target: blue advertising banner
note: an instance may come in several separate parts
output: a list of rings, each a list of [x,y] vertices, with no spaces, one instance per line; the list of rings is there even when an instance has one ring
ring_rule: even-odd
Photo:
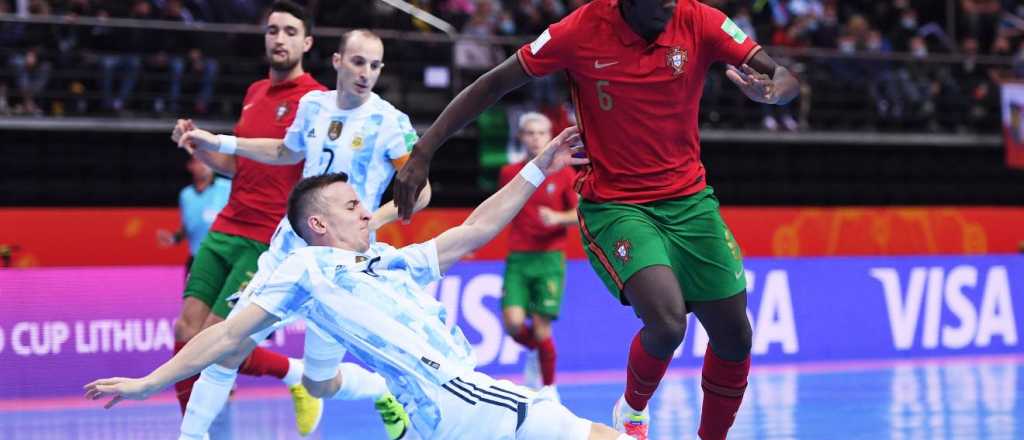
[[[804,258],[790,259],[747,258],[748,312],[753,326],[754,365],[827,361],[834,362],[1019,353],[1024,287],[1024,255],[995,255],[989,256]],[[141,268],[11,269],[0,272],[0,399],[60,396],[80,393],[82,384],[106,375],[139,376],[171,357],[173,320],[179,310],[182,274],[180,265]],[[560,317],[554,327],[559,373],[606,372],[623,369],[630,340],[641,325],[630,308],[618,305],[585,261],[568,261],[565,298]],[[475,348],[480,371],[500,375],[522,372],[523,349],[503,332],[500,309],[503,263],[498,261],[462,262],[426,291],[447,306],[451,325],[458,324]],[[686,336],[672,367],[699,367],[707,342],[707,335],[691,315]],[[298,323],[278,332],[264,345],[292,356],[301,356],[304,326]],[[250,382],[277,383],[269,379],[242,378],[243,386]]]
[[[1018,298],[1024,278],[1024,255],[987,256],[809,258],[789,259],[747,258],[748,311],[753,327],[753,355],[756,364],[993,354],[1018,352],[1021,325],[1017,318],[1024,312],[1024,300]],[[623,368],[630,340],[641,325],[630,309],[617,303],[584,260],[568,262],[567,285],[561,316],[554,326],[559,371],[584,371]],[[476,349],[481,370],[495,374],[520,372],[520,347],[502,332],[500,302],[502,262],[474,262],[457,265],[432,291],[448,308]],[[676,354],[672,367],[699,366],[709,339],[691,313],[685,341]]]

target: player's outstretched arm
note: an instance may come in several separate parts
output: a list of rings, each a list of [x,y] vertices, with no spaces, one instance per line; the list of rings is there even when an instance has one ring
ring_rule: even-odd
[[[217,173],[229,177],[234,177],[236,170],[236,162],[234,156],[203,150],[196,151],[190,143],[183,147],[188,153],[193,155]],[[186,132],[197,128],[192,119],[178,119],[172,132],[171,139],[175,144],[178,144],[182,135]]]
[[[582,165],[590,162],[585,158],[576,158],[572,156],[574,151],[580,148],[580,138],[578,128],[574,126],[566,129],[554,139],[510,182],[479,205],[461,225],[445,231],[437,237],[436,242],[440,269],[442,273],[464,256],[485,244],[500,232],[515,216],[547,175],[554,173],[569,165]]]
[[[217,135],[207,131],[196,128],[183,133],[177,141],[179,148],[194,148],[198,150],[214,152],[229,155],[236,155],[264,163],[276,165],[296,164],[303,159],[303,154],[286,147],[283,139],[261,138],[242,138],[225,135]]]
[[[449,137],[473,120],[507,93],[523,85],[531,79],[520,63],[517,55],[513,55],[502,63],[483,75],[457,95],[426,131],[413,148],[408,162],[397,174],[394,190],[394,197],[398,210],[399,217],[404,220],[410,219],[419,193],[425,186],[429,172],[430,163],[435,152]]]
[[[250,335],[273,324],[278,318],[255,305],[250,305],[235,316],[203,330],[197,335],[178,353],[171,359],[143,378],[125,378],[119,377],[100,379],[85,385],[85,398],[95,400],[108,396],[113,398],[105,404],[105,408],[110,408],[124,399],[143,400],[173,383],[196,374],[206,367],[218,361],[237,347]]]
[[[787,69],[777,63],[761,49],[745,64],[738,68],[731,65],[727,67],[726,76],[749,98],[753,101],[770,104],[785,105],[791,101],[799,95],[800,87],[799,80]]]
[[[398,210],[393,200],[380,207],[374,212],[370,222],[370,230],[377,230],[385,225],[398,219]],[[432,195],[430,184],[429,181],[420,193],[413,209],[413,213],[418,212],[428,206]]]

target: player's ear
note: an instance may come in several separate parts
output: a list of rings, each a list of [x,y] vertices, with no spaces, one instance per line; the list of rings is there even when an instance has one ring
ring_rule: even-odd
[[[327,228],[322,218],[316,215],[311,215],[307,217],[307,226],[309,230],[315,234],[322,234],[326,233]]]
[[[336,70],[340,68],[341,67],[342,55],[336,52],[332,55],[332,64],[335,69]]]
[[[307,52],[312,49],[313,43],[313,38],[311,35],[307,35],[304,39],[304,44],[303,53]]]

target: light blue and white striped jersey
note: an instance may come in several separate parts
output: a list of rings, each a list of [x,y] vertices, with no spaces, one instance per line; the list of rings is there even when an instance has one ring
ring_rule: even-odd
[[[375,242],[366,253],[360,253],[328,247],[314,246],[297,249],[286,258],[269,279],[251,292],[251,301],[278,318],[285,319],[299,313],[311,324],[310,328],[338,343],[387,380],[389,388],[415,417],[414,425],[421,434],[427,434],[440,423],[441,414],[433,396],[444,384],[457,377],[472,373],[477,362],[470,345],[458,326],[447,328],[445,307],[432,296],[422,292],[426,285],[441,278],[435,241],[398,248]]]
[[[306,154],[302,177],[341,172],[346,173],[362,204],[372,213],[380,206],[382,196],[396,171],[391,161],[409,154],[418,137],[407,116],[374,93],[364,104],[356,108],[344,110],[337,107],[337,91],[311,91],[301,98],[295,119],[285,134],[284,144],[288,149]],[[270,271],[293,250],[306,244],[293,230],[285,217],[280,223],[269,245],[270,259],[266,263]]]

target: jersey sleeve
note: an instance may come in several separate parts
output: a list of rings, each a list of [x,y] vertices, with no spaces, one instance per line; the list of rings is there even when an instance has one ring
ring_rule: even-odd
[[[400,158],[409,154],[419,138],[407,115],[398,111],[390,123],[385,125],[386,132],[384,134],[383,145],[386,157],[391,160]]]
[[[426,242],[405,246],[398,250],[403,255],[407,270],[415,282],[423,287],[434,281],[441,279],[441,275],[439,267],[438,254],[435,240],[430,240]]]
[[[740,65],[747,61],[760,47],[753,39],[746,35],[744,31],[722,12],[715,8],[701,3],[697,3],[702,23],[701,41],[703,49],[708,56],[708,65],[719,60],[732,65]]]
[[[586,8],[581,7],[558,22],[551,25],[533,41],[521,47],[517,52],[518,60],[528,75],[535,77],[541,77],[567,68],[576,52],[575,48],[580,37],[582,11]]]
[[[315,99],[319,92],[317,91],[311,91],[305,95],[300,99],[295,118],[285,133],[284,144],[288,149],[297,152],[306,152],[306,134],[312,123],[312,119],[318,114],[319,102]]]
[[[574,190],[575,174],[571,168],[566,168],[564,171],[564,181],[562,186],[563,190],[562,195],[567,210],[574,210],[578,207],[579,196]]]
[[[292,254],[282,262],[269,278],[263,284],[256,287],[252,294],[252,302],[271,314],[282,320],[291,315],[297,313],[310,297],[312,288],[309,278],[310,277],[305,259],[302,254]]]
[[[498,185],[499,189],[509,183],[513,179],[515,175],[512,171],[512,167],[509,165],[505,165],[500,169],[499,174],[499,180]]]

